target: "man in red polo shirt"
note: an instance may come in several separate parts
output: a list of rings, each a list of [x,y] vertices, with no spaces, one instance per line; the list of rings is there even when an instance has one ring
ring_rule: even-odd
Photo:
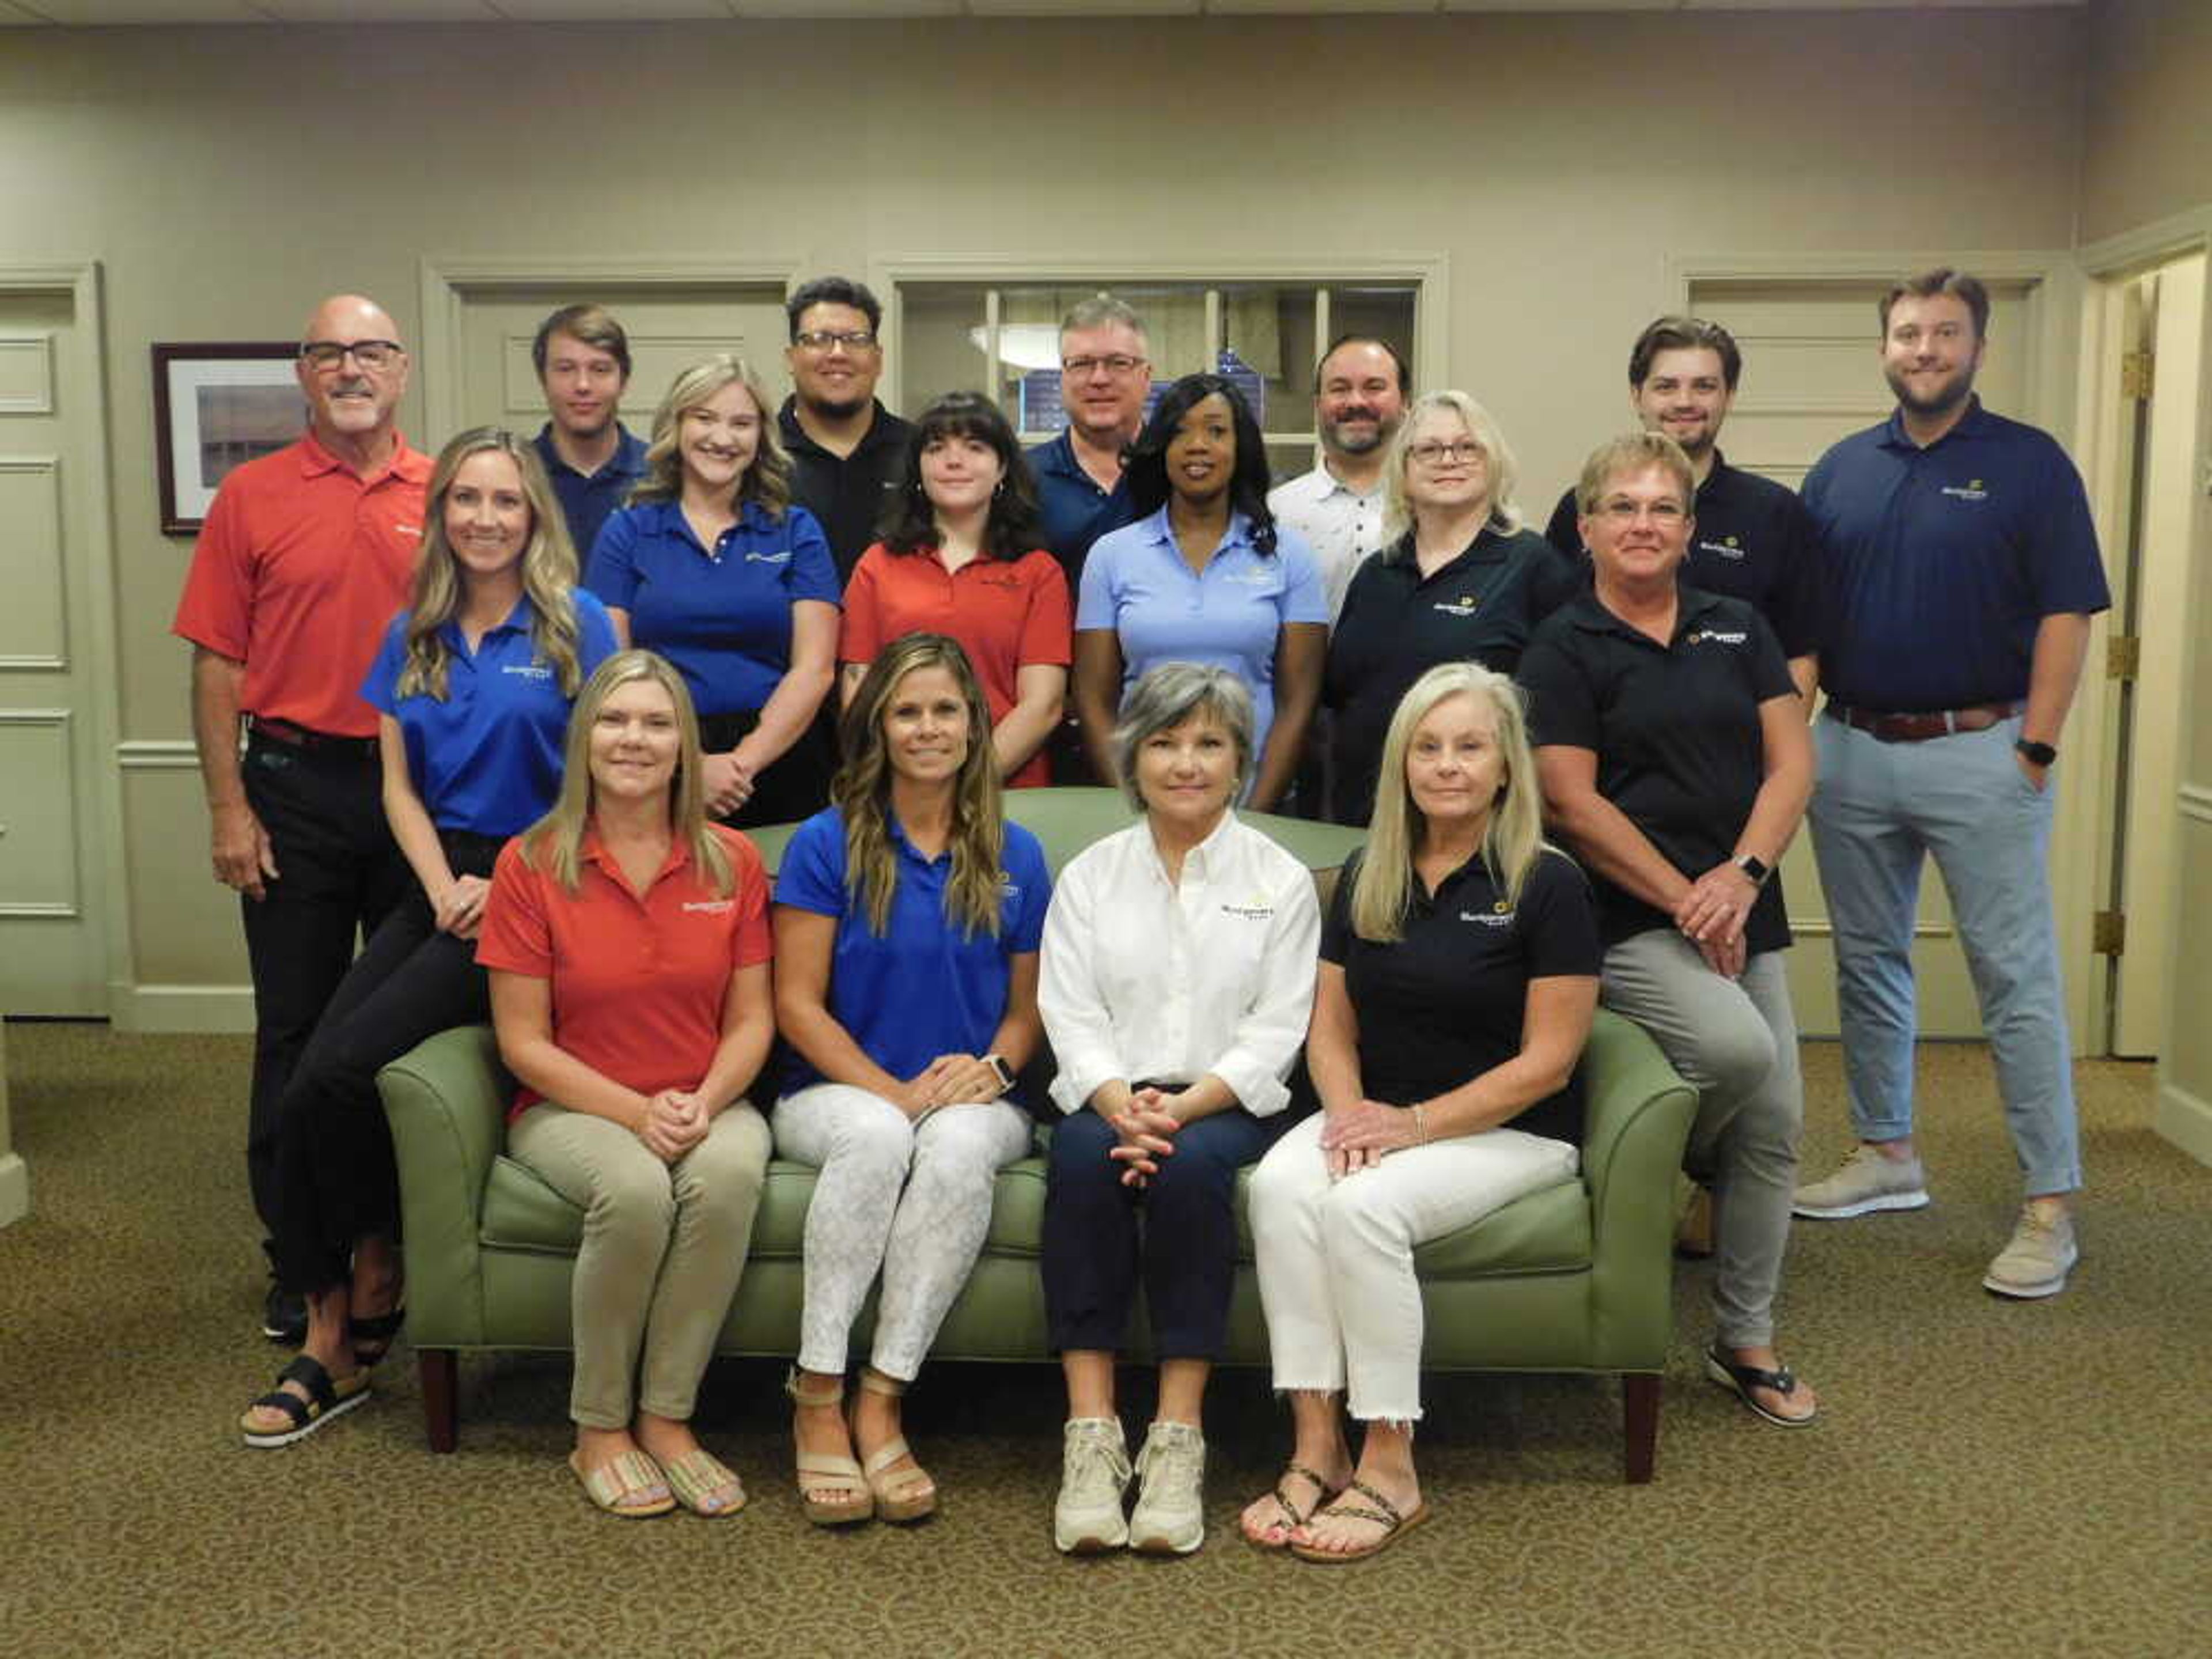
[[[192,645],[193,726],[210,811],[214,877],[240,892],[255,994],[256,1037],[246,1153],[252,1200],[266,1231],[274,1220],[277,1107],[306,1042],[365,935],[403,894],[409,877],[382,814],[376,714],[359,691],[386,625],[403,605],[422,530],[430,459],[408,447],[393,422],[410,366],[394,321],[371,300],[344,295],[325,301],[307,327],[295,370],[307,404],[308,431],[297,443],[239,467],[223,481],[204,523],[173,627]],[[299,1298],[281,1297],[272,1279],[263,1323],[265,1335],[296,1341],[306,1321]]]

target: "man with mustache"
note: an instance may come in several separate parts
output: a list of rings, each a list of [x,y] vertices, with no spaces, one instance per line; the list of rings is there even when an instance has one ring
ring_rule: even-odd
[[[1279,521],[1297,531],[1313,550],[1328,599],[1332,628],[1342,610],[1345,596],[1358,565],[1383,545],[1382,465],[1391,440],[1402,422],[1412,376],[1397,348],[1377,337],[1347,333],[1333,341],[1315,371],[1315,416],[1323,459],[1312,471],[1277,486],[1269,495],[1269,506]]]
[[[842,586],[874,539],[888,491],[895,488],[910,428],[908,422],[890,413],[873,395],[883,368],[880,301],[865,284],[835,276],[811,280],[791,294],[786,306],[790,339],[786,356],[795,388],[778,414],[780,434],[794,466],[794,497],[822,522]],[[833,723],[834,696],[825,703],[824,722]]]
[[[558,498],[580,569],[605,519],[623,502],[645,470],[646,444],[620,423],[619,405],[632,369],[626,332],[609,311],[595,303],[563,306],[544,319],[532,343],[532,357],[551,418],[533,441]]]
[[[210,811],[214,878],[240,893],[257,1010],[246,1159],[253,1202],[266,1230],[275,1216],[278,1104],[306,1042],[365,935],[404,894],[410,878],[382,811],[376,714],[360,690],[388,622],[403,605],[422,529],[430,459],[407,446],[393,419],[408,380],[409,358],[392,319],[370,299],[347,294],[325,301],[308,323],[295,363],[309,426],[299,441],[238,467],[221,484],[197,544],[173,629],[192,645],[192,720]],[[264,1335],[297,1342],[306,1326],[304,1304],[279,1292],[272,1278],[264,1314]]]
[[[1809,699],[1815,675],[1813,627],[1817,549],[1803,504],[1786,486],[1728,465],[1717,443],[1739,385],[1742,365],[1739,347],[1726,328],[1699,318],[1664,316],[1647,326],[1632,346],[1628,374],[1632,406],[1644,428],[1674,438],[1690,459],[1697,484],[1694,535],[1678,577],[1684,586],[1745,600],[1765,617],[1782,645],[1801,696]],[[1587,573],[1574,489],[1565,490],[1546,529],[1546,537],[1582,576]]]
[[[1966,954],[2026,1192],[2013,1237],[1984,1273],[1984,1288],[2008,1298],[2044,1298],[2062,1291],[2079,1254],[2070,1200],[2082,1177],[2071,1060],[2047,866],[2058,739],[2080,678],[2093,615],[2111,603],[2081,476],[2050,434],[1986,411],[1972,389],[1984,349],[1990,297],[1973,276],[1939,268],[1894,286],[1880,302],[1881,368],[1899,404],[1889,419],[1835,445],[1808,474],[1803,493],[1823,548],[1820,675],[1826,702],[1815,729],[1819,780],[1808,819],[1833,929],[1848,1096],[1857,1145],[1836,1175],[1796,1191],[1795,1214],[1828,1220],[1925,1206],[1929,1198],[1912,1139],[1915,994],[1911,954],[1917,886],[1929,854],[1940,868]]]

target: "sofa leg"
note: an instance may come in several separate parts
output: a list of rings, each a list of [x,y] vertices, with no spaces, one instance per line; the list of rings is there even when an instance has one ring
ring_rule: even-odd
[[[1631,1373],[1623,1375],[1626,1480],[1630,1484],[1647,1484],[1654,1479],[1662,1378],[1654,1374]]]
[[[422,1398],[426,1431],[430,1448],[434,1453],[451,1453],[456,1449],[458,1434],[457,1353],[453,1349],[417,1349],[418,1374]]]

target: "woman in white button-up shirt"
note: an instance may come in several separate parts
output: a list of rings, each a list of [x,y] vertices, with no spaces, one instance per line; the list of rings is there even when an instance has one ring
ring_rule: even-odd
[[[1043,1231],[1043,1275],[1051,1341],[1061,1352],[1070,1403],[1054,1536],[1060,1550],[1085,1554],[1130,1544],[1146,1553],[1187,1554],[1202,1541],[1202,1395],[1225,1328],[1234,1271],[1236,1176],[1287,1127],[1288,1076],[1306,1032],[1316,974],[1320,914],[1310,872],[1231,810],[1254,764],[1252,698],[1239,678],[1224,669],[1170,662],[1148,672],[1131,690],[1116,731],[1117,774],[1144,819],[1084,851],[1063,872],[1045,922],[1039,1002],[1059,1070],[1051,1094],[1066,1116],[1054,1132]],[[1133,1471],[1115,1408],[1115,1364],[1141,1281],[1160,1364],[1158,1412]],[[1133,1515],[1121,1509],[1133,1473],[1142,1479]]]

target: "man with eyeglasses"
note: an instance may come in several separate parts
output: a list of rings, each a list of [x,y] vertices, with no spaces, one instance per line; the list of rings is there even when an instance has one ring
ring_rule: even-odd
[[[1695,532],[1679,579],[1692,588],[1746,600],[1765,617],[1783,646],[1801,696],[1810,699],[1814,679],[1814,589],[1819,547],[1803,504],[1786,486],[1729,465],[1717,443],[1738,386],[1742,366],[1740,348],[1725,327],[1703,319],[1671,314],[1648,325],[1632,346],[1627,370],[1632,407],[1644,429],[1672,437],[1689,458],[1696,481]],[[1546,538],[1581,572],[1588,568],[1577,523],[1576,491],[1564,493],[1546,529]]]
[[[246,1157],[252,1200],[265,1229],[274,1228],[278,1103],[309,1036],[365,936],[404,894],[410,878],[383,815],[376,713],[359,690],[387,623],[403,606],[422,532],[430,459],[408,447],[393,420],[408,380],[409,360],[392,319],[370,299],[344,295],[324,301],[308,324],[295,366],[309,424],[298,442],[236,468],[222,483],[200,534],[173,627],[192,645],[191,694],[195,736],[210,816],[213,876],[240,893],[257,1011]],[[296,1343],[305,1328],[305,1307],[271,1279],[264,1312],[264,1335]]]
[[[834,275],[812,280],[791,293],[786,306],[790,337],[786,355],[795,389],[778,414],[781,435],[794,465],[795,498],[822,522],[842,584],[875,538],[886,491],[895,489],[910,424],[888,411],[874,395],[883,367],[880,301],[866,285]]]
[[[631,374],[631,362],[626,332],[610,312],[598,304],[580,303],[560,307],[543,321],[532,342],[532,356],[551,417],[533,441],[559,501],[580,568],[587,560],[599,530],[644,473],[647,444],[620,422],[620,401]]]

